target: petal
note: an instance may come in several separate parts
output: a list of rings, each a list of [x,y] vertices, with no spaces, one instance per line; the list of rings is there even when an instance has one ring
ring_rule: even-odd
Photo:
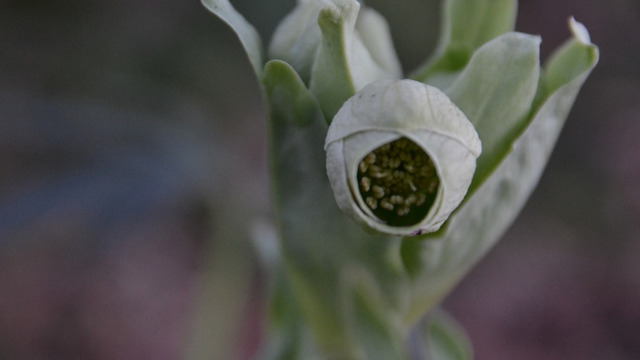
[[[358,132],[371,130],[390,131],[404,130],[408,132],[422,130],[435,132],[451,138],[459,142],[477,156],[481,151],[481,144],[475,129],[460,109],[441,91],[433,87],[411,80],[398,80],[394,81],[382,80],[369,85],[348,101],[344,105],[336,115],[336,119],[330,127],[327,136],[326,144],[346,137]]]

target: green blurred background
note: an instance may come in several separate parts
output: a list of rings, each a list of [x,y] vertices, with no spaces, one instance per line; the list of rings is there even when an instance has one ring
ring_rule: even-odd
[[[265,148],[264,106],[252,70],[232,32],[196,1],[90,0],[5,0],[0,3],[0,360],[102,359],[191,359],[250,358],[259,342],[265,280],[250,242],[252,230],[270,216]],[[589,28],[593,42],[601,47],[601,60],[579,96],[540,185],[515,224],[498,245],[447,299],[444,305],[467,328],[479,359],[640,359],[640,89],[640,3],[635,0],[521,0],[517,30],[542,36],[542,58],[568,38],[567,20],[572,14]],[[438,0],[371,0],[366,2],[387,16],[405,72],[417,67],[434,48],[439,24]],[[233,0],[233,4],[258,28],[265,41],[295,1]]]

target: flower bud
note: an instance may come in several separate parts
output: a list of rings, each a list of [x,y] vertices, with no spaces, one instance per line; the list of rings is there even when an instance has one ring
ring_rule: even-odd
[[[327,156],[327,172],[339,207],[359,222],[379,232],[397,235],[414,235],[436,231],[463,200],[473,177],[477,158],[482,150],[480,140],[472,124],[444,93],[434,87],[411,80],[383,80],[368,85],[346,102],[335,116],[328,132],[325,145]]]
[[[318,51],[324,35],[319,24],[323,11],[329,11],[330,17],[340,18],[343,26],[341,37],[344,44],[332,43],[332,47],[344,47],[345,56],[344,60],[349,68],[354,85],[358,89],[374,79],[391,78],[398,78],[402,73],[401,67],[393,46],[390,32],[385,19],[373,9],[361,6],[360,2],[356,0],[298,0],[298,4],[277,27],[273,35],[269,48],[269,58],[283,60],[293,67],[305,83],[309,84],[312,77],[314,63],[318,57]],[[323,73],[324,67],[319,73]]]

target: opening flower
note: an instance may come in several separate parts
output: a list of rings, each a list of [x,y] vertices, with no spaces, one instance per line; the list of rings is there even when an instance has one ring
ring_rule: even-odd
[[[477,158],[481,151],[481,143],[473,126],[463,113],[439,89],[411,80],[385,81],[369,84],[346,102],[335,116],[328,132],[326,143],[328,175],[339,207],[359,222],[376,231],[397,235],[414,235],[438,230],[464,198],[473,177]]]

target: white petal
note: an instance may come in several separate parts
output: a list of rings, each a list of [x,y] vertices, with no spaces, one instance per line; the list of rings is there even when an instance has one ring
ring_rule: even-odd
[[[326,140],[327,144],[357,132],[371,130],[426,130],[440,133],[458,141],[477,156],[481,151],[481,143],[473,126],[463,113],[455,106],[443,92],[436,88],[416,81],[406,79],[393,81],[385,80],[375,82],[367,86],[347,101],[336,115],[329,129]]]

